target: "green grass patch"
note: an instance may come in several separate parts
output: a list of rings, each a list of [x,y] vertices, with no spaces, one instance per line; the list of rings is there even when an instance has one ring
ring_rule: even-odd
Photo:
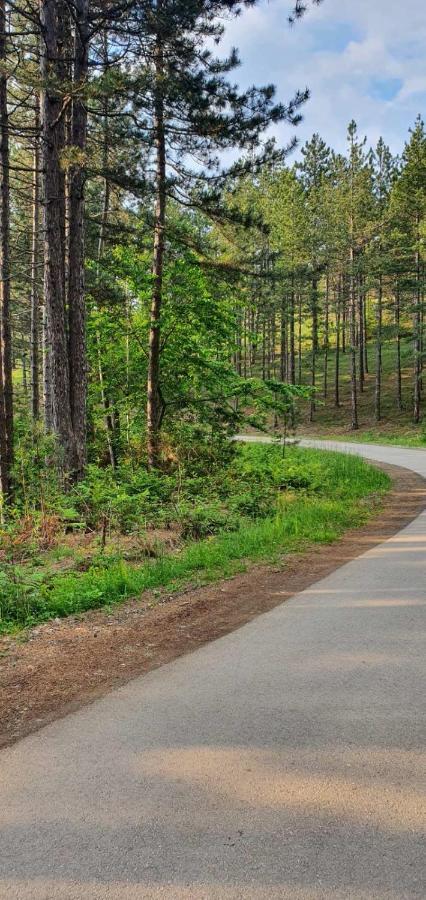
[[[323,433],[318,435],[318,439],[345,442],[349,442],[383,444],[404,448],[421,449],[426,450],[426,432],[418,430],[417,433],[402,430],[390,431],[382,430],[378,427],[344,434]],[[315,434],[311,433],[308,437],[313,438]]]
[[[177,590],[185,585],[207,583],[242,571],[251,563],[277,560],[284,554],[301,549],[309,544],[333,542],[347,529],[364,523],[390,485],[390,477],[358,457],[333,452],[289,447],[284,458],[281,446],[251,444],[237,446],[233,459],[224,470],[221,486],[221,512],[227,509],[232,524],[221,520],[217,524],[219,496],[207,506],[209,513],[199,529],[203,536],[214,512],[216,532],[198,540],[189,540],[179,549],[135,565],[119,558],[100,557],[87,571],[45,575],[42,571],[27,571],[21,565],[0,573],[0,632],[10,632],[53,618],[82,613],[90,609],[118,603],[149,590]]]

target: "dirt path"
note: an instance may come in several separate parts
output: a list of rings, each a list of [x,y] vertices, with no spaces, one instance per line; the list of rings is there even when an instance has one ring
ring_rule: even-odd
[[[235,629],[321,579],[337,568],[398,531],[414,518],[426,505],[426,485],[424,479],[411,471],[388,465],[382,465],[393,476],[394,488],[385,501],[383,509],[366,526],[348,533],[335,544],[323,546],[317,545],[306,553],[287,557],[279,568],[253,566],[247,573],[213,585],[159,600],[148,595],[120,606],[110,614],[103,610],[91,612],[82,617],[55,621],[32,629],[25,640],[0,638],[0,747],[8,744],[106,693],[112,688],[130,680]]]

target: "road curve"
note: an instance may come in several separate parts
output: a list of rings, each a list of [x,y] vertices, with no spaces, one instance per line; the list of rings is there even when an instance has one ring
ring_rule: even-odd
[[[319,900],[408,900],[426,897],[425,848],[426,807],[425,714],[426,511],[397,535],[335,571],[332,575],[238,630],[135,681],[0,753],[0,897],[5,900],[138,900],[142,898],[242,900]],[[410,468],[426,477],[426,451],[339,443],[336,448]]]

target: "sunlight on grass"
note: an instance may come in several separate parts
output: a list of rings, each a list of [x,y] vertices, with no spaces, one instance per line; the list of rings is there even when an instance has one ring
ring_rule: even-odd
[[[332,452],[291,447],[283,460],[281,447],[269,445],[252,444],[239,447],[237,463],[241,478],[269,479],[275,488],[275,500],[269,517],[255,520],[242,516],[237,530],[221,532],[207,539],[188,542],[178,551],[172,551],[137,565],[118,559],[99,559],[84,572],[57,573],[46,582],[34,581],[33,589],[20,593],[18,581],[14,592],[0,598],[0,631],[10,631],[55,617],[60,617],[119,602],[148,590],[176,590],[188,584],[204,584],[243,571],[249,563],[277,561],[283,554],[302,549],[309,544],[333,542],[345,529],[362,524],[369,516],[390,484],[388,476],[358,457]]]

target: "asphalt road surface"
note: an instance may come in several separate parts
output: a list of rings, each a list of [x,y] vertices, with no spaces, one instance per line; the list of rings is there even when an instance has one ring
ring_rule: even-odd
[[[209,900],[291,898],[295,900],[400,900],[426,897],[425,713],[426,511],[396,536],[338,569],[330,576],[242,628],[135,681],[0,753],[0,897],[5,899],[135,900],[153,898]],[[338,444],[373,459],[402,465],[426,476],[426,451]]]

